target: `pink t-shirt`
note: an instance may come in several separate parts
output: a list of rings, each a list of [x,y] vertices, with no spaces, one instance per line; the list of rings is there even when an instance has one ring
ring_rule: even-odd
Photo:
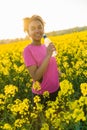
[[[47,92],[52,93],[56,91],[59,87],[59,83],[58,72],[57,68],[56,59],[53,57],[51,57],[49,63],[45,72],[43,76],[43,79],[41,83],[40,82],[41,88],[39,91],[34,90],[32,86],[32,92],[38,94],[43,94],[44,91],[49,91]],[[34,65],[38,66],[39,67],[42,63],[45,58],[46,54],[46,49],[45,45],[41,44],[43,45],[33,45],[31,44],[26,47],[25,48],[23,53],[24,59],[24,60],[26,67],[28,67]]]

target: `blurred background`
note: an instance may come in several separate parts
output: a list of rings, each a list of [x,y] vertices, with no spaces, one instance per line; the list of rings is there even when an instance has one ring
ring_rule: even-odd
[[[87,1],[85,0],[43,0],[45,1],[37,0],[0,0],[0,40],[3,39],[8,39],[23,38],[25,37],[25,33],[23,31],[23,18],[26,17],[30,17],[34,14],[38,14],[39,15],[43,18],[46,23],[45,30],[47,32],[55,31],[67,29],[75,27],[80,27],[87,26]]]

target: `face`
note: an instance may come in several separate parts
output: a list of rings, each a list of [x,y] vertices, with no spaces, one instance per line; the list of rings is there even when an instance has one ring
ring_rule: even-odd
[[[42,23],[38,20],[34,21],[32,21],[29,25],[29,35],[32,39],[34,41],[40,41],[43,35],[44,31],[44,27]]]

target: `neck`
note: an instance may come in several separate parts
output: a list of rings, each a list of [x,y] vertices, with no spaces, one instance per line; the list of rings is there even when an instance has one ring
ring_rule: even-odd
[[[36,45],[41,45],[41,40],[37,41],[35,40],[31,42],[33,43],[31,44]]]

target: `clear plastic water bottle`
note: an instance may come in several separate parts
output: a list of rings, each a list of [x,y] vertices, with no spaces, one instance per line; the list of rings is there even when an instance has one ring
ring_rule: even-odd
[[[43,34],[44,42],[45,46],[48,47],[48,46],[52,41],[45,35],[47,34]],[[55,52],[54,50],[52,55],[54,58],[57,54],[56,50]]]

